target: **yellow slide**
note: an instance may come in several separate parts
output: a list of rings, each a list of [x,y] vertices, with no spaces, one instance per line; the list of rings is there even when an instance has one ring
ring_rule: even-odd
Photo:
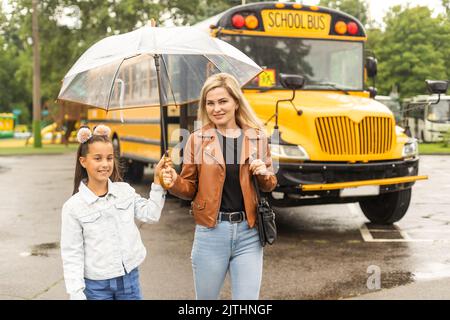
[[[57,144],[61,143],[61,139],[64,133],[63,131],[58,130],[57,123],[55,122],[49,125],[48,125],[41,130],[42,143],[45,144]],[[31,137],[27,140],[26,144],[32,144],[34,143],[34,139],[35,138]]]

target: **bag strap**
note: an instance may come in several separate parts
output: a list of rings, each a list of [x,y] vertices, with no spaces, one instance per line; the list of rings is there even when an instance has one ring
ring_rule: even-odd
[[[255,189],[257,196],[258,203],[261,203],[261,201],[267,201],[265,196],[264,196],[263,192],[260,191],[260,188],[257,179],[256,175],[253,175],[253,181],[255,188]]]
[[[256,175],[253,175],[252,173],[253,178],[253,182],[255,187],[256,195],[257,193],[257,199],[259,203],[261,199],[261,195],[257,179]]]
[[[253,181],[255,188],[255,189],[257,196],[258,203],[262,202],[261,201],[261,194],[259,186],[256,175],[253,175],[251,172],[253,180]],[[256,145],[256,157],[258,157],[259,153],[259,135],[256,140],[257,140]]]

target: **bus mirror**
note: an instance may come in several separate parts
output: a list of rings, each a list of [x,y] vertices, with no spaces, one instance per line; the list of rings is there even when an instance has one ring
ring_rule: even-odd
[[[430,80],[425,80],[426,83],[428,91],[434,94],[444,94],[447,92],[449,83],[448,81]]]
[[[377,74],[377,62],[376,58],[370,56],[366,58],[366,64],[367,76],[371,78],[375,77]]]
[[[368,89],[370,96],[370,98],[375,98],[375,97],[377,94],[377,88],[373,87],[369,87]]]
[[[298,75],[286,74],[280,73],[280,82],[283,87],[289,89],[296,90],[300,89],[304,86],[305,82],[305,78],[302,76]]]

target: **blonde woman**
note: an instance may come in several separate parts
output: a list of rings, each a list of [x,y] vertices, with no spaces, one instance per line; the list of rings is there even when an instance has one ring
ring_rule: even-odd
[[[235,78],[230,75],[222,73],[209,77],[202,88],[198,117],[203,127],[190,135],[184,153],[183,167],[179,176],[173,168],[163,169],[165,174],[171,173],[171,182],[167,189],[170,193],[180,198],[192,201],[192,210],[196,224],[195,234],[191,256],[196,295],[196,299],[218,299],[226,274],[230,272],[232,299],[258,299],[262,275],[263,250],[260,244],[256,227],[256,212],[257,200],[252,175],[256,175],[260,190],[268,192],[275,188],[277,181],[273,173],[272,162],[266,138],[263,134],[260,123],[243,95]]]

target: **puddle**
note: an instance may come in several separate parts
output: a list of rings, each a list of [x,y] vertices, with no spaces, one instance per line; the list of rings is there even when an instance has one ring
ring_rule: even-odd
[[[319,294],[305,296],[305,299],[319,300],[328,299],[339,299],[355,297],[360,295],[379,291],[377,290],[371,290],[367,288],[367,275],[363,274],[344,281],[340,281],[328,284]],[[381,289],[388,289],[414,282],[414,274],[406,271],[392,271],[381,274]]]
[[[52,250],[59,249],[59,242],[55,242],[53,243],[44,243],[36,245],[35,245],[31,248],[31,252],[30,255],[33,256],[41,256],[48,257],[49,253],[48,251]]]
[[[12,168],[4,167],[0,166],[0,174],[10,170]]]
[[[431,263],[426,265],[423,269],[416,272],[414,272],[414,278],[416,281],[427,280],[433,280],[450,277],[450,266],[449,264],[437,263]]]

